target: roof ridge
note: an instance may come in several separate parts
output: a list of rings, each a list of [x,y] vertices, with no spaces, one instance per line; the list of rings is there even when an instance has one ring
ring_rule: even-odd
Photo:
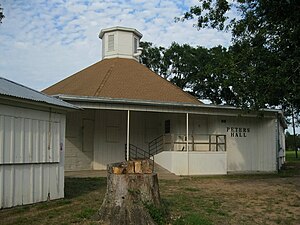
[[[100,94],[104,87],[106,82],[107,82],[108,79],[111,74],[113,69],[115,66],[115,61],[113,65],[111,65],[111,66],[105,75],[102,81],[99,85],[99,86],[94,94],[94,96],[100,95]]]

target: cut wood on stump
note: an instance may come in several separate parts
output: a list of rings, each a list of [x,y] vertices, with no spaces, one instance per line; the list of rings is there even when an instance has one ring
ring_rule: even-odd
[[[153,172],[153,165],[150,160],[134,160],[125,162],[110,164],[107,168],[108,172],[107,179],[107,191],[103,203],[98,213],[100,224],[121,225],[133,224],[138,225],[155,224],[144,204],[159,208],[161,207],[161,202],[157,174]]]

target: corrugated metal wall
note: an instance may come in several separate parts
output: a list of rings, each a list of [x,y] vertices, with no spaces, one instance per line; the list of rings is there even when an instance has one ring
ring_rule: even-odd
[[[52,199],[62,198],[64,195],[64,147],[65,123],[65,115],[57,113],[17,107],[4,105],[0,105],[0,208],[32,203]]]

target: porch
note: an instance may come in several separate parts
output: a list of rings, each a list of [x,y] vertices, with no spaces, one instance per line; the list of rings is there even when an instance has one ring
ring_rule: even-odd
[[[147,150],[142,149],[132,144],[129,144],[129,149],[125,144],[125,158],[129,157],[129,159],[149,158],[151,159],[164,168],[177,175],[213,175],[226,174],[227,172],[226,136],[227,135],[213,134],[206,135],[204,134],[194,134],[190,135],[178,134],[164,134],[149,142]]]
[[[227,172],[226,137],[225,133],[221,133],[217,128],[214,117],[194,114],[182,113],[158,112],[144,112],[124,110],[85,110],[81,112],[72,112],[67,117],[66,142],[66,158],[65,171],[71,171],[94,170],[105,170],[107,164],[124,160],[138,158],[152,158],[156,163],[177,175],[226,174]],[[214,167],[217,169],[210,169]]]

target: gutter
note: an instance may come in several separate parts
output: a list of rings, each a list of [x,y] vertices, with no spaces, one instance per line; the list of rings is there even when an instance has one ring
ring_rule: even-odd
[[[56,97],[66,101],[92,102],[99,103],[125,104],[137,105],[154,106],[164,106],[181,107],[200,108],[215,109],[219,109],[224,110],[222,109],[233,110],[241,110],[243,109],[231,106],[210,105],[202,104],[181,103],[179,102],[167,102],[157,101],[145,100],[131,99],[113,98],[105,97],[107,98],[99,97],[82,96],[66,95],[59,94],[57,95],[53,95],[53,97]],[[259,112],[282,113],[280,110],[272,109],[260,109]]]

